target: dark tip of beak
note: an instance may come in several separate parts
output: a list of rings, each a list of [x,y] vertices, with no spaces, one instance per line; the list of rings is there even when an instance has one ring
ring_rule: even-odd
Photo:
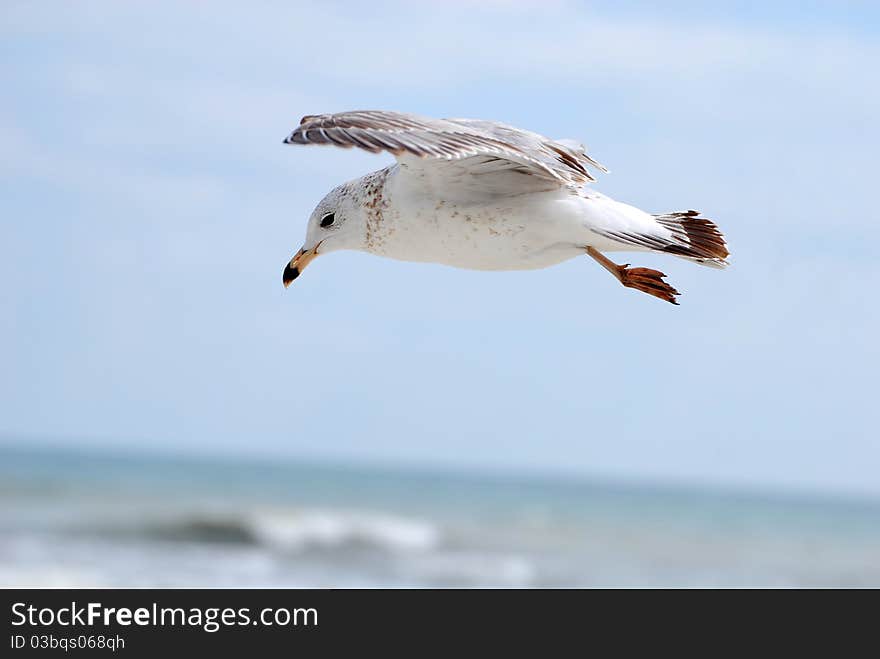
[[[288,263],[284,270],[283,275],[283,283],[285,287],[288,287],[290,283],[294,281],[298,277],[300,273],[299,269],[295,267],[291,267],[291,263]]]

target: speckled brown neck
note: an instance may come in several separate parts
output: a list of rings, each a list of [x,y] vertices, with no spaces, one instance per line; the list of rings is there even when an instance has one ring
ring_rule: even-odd
[[[362,180],[363,184],[360,191],[359,202],[366,212],[366,226],[365,245],[367,249],[371,251],[375,249],[381,241],[383,217],[383,212],[387,205],[384,195],[384,187],[391,167],[387,167],[367,175]]]

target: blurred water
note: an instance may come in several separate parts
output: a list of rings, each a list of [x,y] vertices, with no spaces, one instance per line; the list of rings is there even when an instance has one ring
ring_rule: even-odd
[[[880,586],[880,502],[784,498],[681,489],[620,487],[549,479],[523,479],[304,464],[104,455],[0,446],[0,586],[834,586]]]

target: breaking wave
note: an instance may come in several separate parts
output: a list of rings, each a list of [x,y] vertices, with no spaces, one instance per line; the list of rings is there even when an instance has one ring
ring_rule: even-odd
[[[126,534],[131,533],[150,539],[211,543],[251,544],[283,553],[298,553],[313,550],[377,550],[395,552],[415,552],[433,550],[441,540],[439,530],[429,522],[377,513],[309,510],[252,510],[248,511],[215,513],[211,511],[195,512],[177,517],[143,522],[139,529],[114,529]]]

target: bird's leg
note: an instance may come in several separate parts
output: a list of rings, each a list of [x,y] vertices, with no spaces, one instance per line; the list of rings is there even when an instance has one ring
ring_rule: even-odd
[[[595,260],[613,275],[626,287],[630,287],[674,304],[678,304],[675,298],[680,293],[662,279],[666,275],[659,271],[647,268],[630,268],[628,264],[620,265],[616,264],[592,247],[587,246],[586,253]]]

